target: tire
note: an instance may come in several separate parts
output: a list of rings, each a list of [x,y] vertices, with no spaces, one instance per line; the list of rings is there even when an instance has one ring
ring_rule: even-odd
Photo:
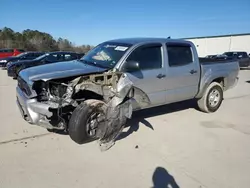
[[[79,105],[77,107],[73,112],[69,122],[68,128],[68,132],[71,139],[75,142],[79,144],[82,144],[90,142],[95,140],[99,138],[92,132],[97,132],[98,126],[98,122],[95,120],[98,118],[91,117],[97,115],[95,114],[105,115],[106,110],[106,106],[105,103],[99,100],[90,99],[83,102]],[[95,128],[91,128],[91,123],[88,121],[93,120]]]
[[[18,76],[16,73],[15,74],[14,72],[13,79],[16,80]]]
[[[54,129],[47,129],[47,131],[53,133],[54,131]]]
[[[17,79],[19,70],[21,70],[19,69],[23,67],[15,67],[15,70],[13,72],[13,79]]]
[[[20,71],[24,69],[24,66],[21,66],[16,68],[15,73],[16,77],[17,77]]]
[[[200,110],[206,113],[211,113],[217,111],[221,105],[221,104],[223,100],[223,90],[222,86],[218,83],[216,82],[212,82],[207,88],[202,98],[198,99],[197,103]],[[209,98],[212,97],[211,99],[211,101],[210,102]],[[211,96],[215,96],[213,97]],[[212,100],[213,99],[215,100]]]

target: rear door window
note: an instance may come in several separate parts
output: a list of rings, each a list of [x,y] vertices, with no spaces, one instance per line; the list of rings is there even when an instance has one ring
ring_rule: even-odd
[[[192,53],[191,46],[187,44],[167,44],[167,50],[169,66],[172,67],[179,66],[183,66],[189,64],[193,62],[193,55]]]

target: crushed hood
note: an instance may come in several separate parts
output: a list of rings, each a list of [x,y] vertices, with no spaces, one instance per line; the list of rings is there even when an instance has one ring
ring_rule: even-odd
[[[63,78],[87,74],[103,72],[107,70],[107,69],[89,65],[79,61],[75,60],[74,61],[70,61],[54,63],[43,65],[32,67],[22,70],[19,74],[19,76],[23,78],[25,81],[29,82],[33,81],[42,80],[47,81],[47,80]]]

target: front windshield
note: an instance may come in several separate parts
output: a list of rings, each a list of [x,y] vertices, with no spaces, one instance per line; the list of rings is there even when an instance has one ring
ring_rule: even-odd
[[[14,57],[21,57],[26,55],[28,53],[26,52],[19,54]]]
[[[84,56],[79,60],[86,62],[87,63],[95,64],[94,65],[106,68],[113,68],[125,53],[132,45],[128,44],[115,43],[111,43],[107,42],[108,43],[103,43],[99,45],[90,51]]]
[[[36,60],[40,60],[44,58],[49,55],[48,53],[46,54],[44,54],[34,59]]]

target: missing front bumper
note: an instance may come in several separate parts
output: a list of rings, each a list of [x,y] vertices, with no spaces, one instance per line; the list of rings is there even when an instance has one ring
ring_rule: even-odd
[[[16,103],[24,120],[31,124],[35,124],[44,127],[49,128],[53,128],[53,127],[47,119],[53,115],[51,111],[49,109],[51,106],[48,104],[38,102],[36,99],[31,99],[27,98],[19,87],[16,88],[17,98]]]

